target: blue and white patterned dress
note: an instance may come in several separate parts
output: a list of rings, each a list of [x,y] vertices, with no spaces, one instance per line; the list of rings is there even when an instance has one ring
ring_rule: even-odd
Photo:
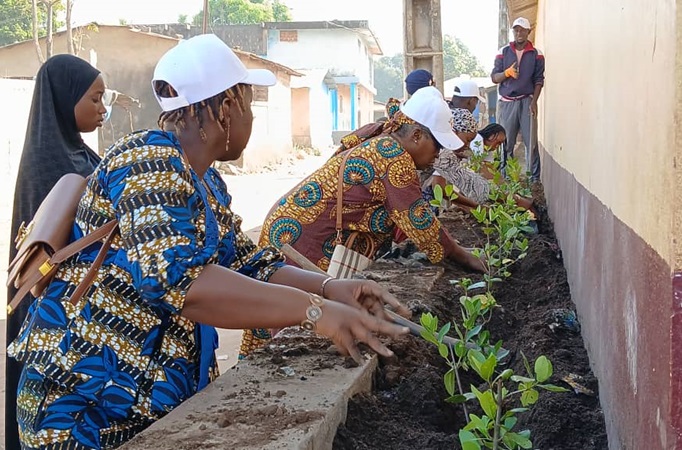
[[[96,244],[64,263],[43,296],[34,302],[19,336],[9,347],[8,354],[25,364],[18,392],[18,418],[23,449],[104,449],[117,447],[186,400],[218,376],[214,351],[217,346],[217,333],[213,327],[197,324],[180,315],[189,288],[206,264],[219,264],[251,277],[266,281],[284,262],[275,249],[258,249],[240,230],[241,219],[230,211],[231,198],[217,170],[209,169],[202,181],[184,160],[178,139],[170,132],[143,131],[126,136],[112,146],[90,180],[78,208],[72,240],[91,232],[114,218],[119,220],[120,234],[114,241],[91,287],[75,306],[67,299],[85,275],[102,244]]]

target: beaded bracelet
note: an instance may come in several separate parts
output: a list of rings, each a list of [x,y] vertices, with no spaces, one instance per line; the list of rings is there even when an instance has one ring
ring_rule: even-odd
[[[300,326],[304,329],[308,331],[315,331],[317,322],[322,316],[322,311],[321,307],[324,303],[324,299],[317,295],[313,294],[309,294],[309,299],[311,304],[306,310],[306,319],[302,321]]]

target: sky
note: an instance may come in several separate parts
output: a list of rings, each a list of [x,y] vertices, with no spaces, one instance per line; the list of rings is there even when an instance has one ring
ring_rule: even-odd
[[[380,41],[384,54],[391,55],[401,52],[403,47],[402,18],[402,0],[283,0],[292,10],[293,19],[301,21],[322,20],[368,20],[371,28]],[[442,8],[442,25],[443,33],[455,36],[462,40],[477,57],[486,69],[491,69],[497,49],[498,0],[441,0]],[[74,24],[78,25],[93,21],[104,24],[118,24],[120,19],[126,20],[128,24],[143,23],[157,23],[176,22],[180,14],[186,14],[190,17],[200,11],[203,4],[203,0],[74,0],[73,15]]]

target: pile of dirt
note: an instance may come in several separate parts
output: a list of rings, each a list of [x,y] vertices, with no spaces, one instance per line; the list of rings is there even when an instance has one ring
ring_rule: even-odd
[[[525,376],[522,352],[531,362],[541,355],[547,356],[553,363],[555,373],[550,382],[572,389],[564,394],[541,391],[539,400],[529,412],[520,414],[516,430],[530,429],[534,449],[551,450],[599,450],[608,448],[603,414],[599,402],[597,381],[591,370],[577,320],[573,320],[574,309],[565,271],[541,190],[535,189],[534,195],[539,215],[539,234],[529,236],[530,246],[528,256],[513,267],[511,277],[495,287],[494,293],[499,305],[487,327],[495,341],[501,339],[510,353],[504,365]],[[339,429],[333,445],[334,450],[390,449],[397,450],[459,448],[458,430],[466,424],[461,406],[446,403],[443,376],[447,368],[434,346],[417,337],[409,336],[390,344],[397,356],[391,360],[382,358],[373,393],[351,398],[346,424]],[[434,270],[426,265],[421,269],[412,263],[407,270],[404,253],[397,261],[378,262],[371,267],[370,277],[389,279],[397,296],[412,307],[416,321],[422,312],[431,312],[439,317],[439,324],[459,319],[459,292],[449,281],[466,277],[480,280],[480,275],[469,273],[454,265],[445,264],[445,272],[426,292],[419,287],[420,270]],[[482,244],[484,237],[480,227],[471,216],[457,212],[446,212],[441,220],[463,246],[472,247]],[[480,380],[465,372],[462,380],[463,386],[480,385]]]

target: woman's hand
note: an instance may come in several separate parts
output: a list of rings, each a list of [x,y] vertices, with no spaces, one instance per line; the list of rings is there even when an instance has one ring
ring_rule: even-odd
[[[358,309],[362,309],[366,310],[373,315],[384,320],[390,320],[384,308],[386,304],[390,305],[396,313],[406,318],[411,318],[411,311],[405,306],[394,296],[376,282],[369,280],[341,279],[333,279],[326,283],[324,291],[325,297]]]
[[[342,354],[351,356],[358,364],[362,364],[362,358],[356,342],[362,342],[366,344],[373,350],[381,355],[388,357],[394,356],[392,352],[377,338],[376,334],[386,335],[394,338],[409,333],[409,328],[393,324],[375,315],[371,315],[367,311],[334,301],[327,300],[321,307],[322,315],[317,324],[316,332],[331,339]]]

